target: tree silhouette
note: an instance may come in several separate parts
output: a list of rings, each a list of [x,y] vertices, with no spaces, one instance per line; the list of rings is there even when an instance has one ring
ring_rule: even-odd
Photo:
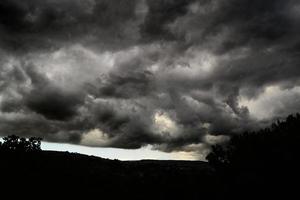
[[[1,148],[0,149],[3,151],[10,151],[29,152],[40,151],[41,149],[41,138],[34,137],[28,138],[30,139],[22,138],[21,138],[15,135],[11,135],[3,138],[3,143],[0,143]]]
[[[266,197],[271,194],[275,197],[277,193],[282,195],[291,194],[297,190],[294,182],[300,181],[300,164],[299,160],[300,150],[300,114],[288,116],[285,121],[278,121],[274,123],[268,128],[253,132],[246,132],[243,134],[233,136],[230,141],[224,144],[219,144],[212,147],[211,153],[207,156],[207,160],[216,170],[227,189],[227,194],[239,196],[246,194],[252,198],[257,197],[252,195],[262,194]]]
[[[258,166],[263,167],[269,166],[280,161],[289,162],[295,162],[298,158],[300,151],[298,147],[300,143],[300,114],[288,116],[285,121],[278,121],[272,124],[271,127],[254,132],[246,132],[240,135],[233,136],[229,142],[224,144],[218,144],[212,147],[211,153],[207,156],[207,160],[214,166],[217,168],[248,168]]]

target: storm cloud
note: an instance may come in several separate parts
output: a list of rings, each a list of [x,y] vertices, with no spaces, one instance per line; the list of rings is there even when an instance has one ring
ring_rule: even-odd
[[[156,149],[164,151],[182,151],[205,154],[211,144],[224,141],[231,135],[264,127],[274,119],[278,119],[294,112],[299,112],[300,80],[300,3],[296,0],[156,0],[48,0],[41,2],[37,0],[1,0],[0,6],[0,136],[11,134],[42,137],[47,141],[81,144],[91,146],[125,148],[134,149],[149,145]]]

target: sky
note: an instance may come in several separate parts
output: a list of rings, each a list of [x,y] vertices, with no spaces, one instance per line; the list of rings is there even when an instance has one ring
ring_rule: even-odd
[[[46,149],[69,150],[107,157],[125,159],[136,159],[152,157],[156,159],[204,159],[213,144],[227,141],[232,135],[265,127],[273,121],[300,111],[300,0],[98,0],[0,0],[0,136],[15,134],[24,137],[38,136],[44,139]]]
[[[81,146],[83,145],[66,144],[42,142],[42,150],[57,151],[77,153],[104,158],[111,159],[115,159],[123,161],[142,160],[200,160],[205,160],[205,158],[200,158],[196,155],[182,151],[183,152],[164,152],[157,150],[153,150],[151,146],[145,146],[141,148],[137,149],[127,149],[113,148],[93,147]]]

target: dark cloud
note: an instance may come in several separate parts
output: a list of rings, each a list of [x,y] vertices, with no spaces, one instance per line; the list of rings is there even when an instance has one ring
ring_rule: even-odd
[[[205,152],[214,141],[221,141],[231,135],[263,127],[272,120],[299,110],[300,80],[299,60],[300,4],[297,0],[217,0],[213,1],[203,0],[143,0],[139,1],[129,0],[48,0],[41,2],[37,0],[1,0],[0,7],[0,135],[14,134],[43,137],[48,141],[73,143],[86,145],[125,148],[138,148],[150,144],[156,149],[167,151]]]
[[[168,26],[175,20],[179,17],[185,15],[187,12],[187,6],[193,1],[189,0],[161,0],[155,1],[147,0],[148,10],[144,23],[141,26],[141,32],[143,37],[142,39],[147,41],[158,40],[174,40],[175,36],[170,30]]]
[[[113,96],[111,97],[129,98],[133,98],[147,95],[152,91],[153,87],[153,76],[150,72],[144,71],[146,72],[139,72],[128,74],[110,74],[104,84],[101,84],[101,88],[99,90],[100,96],[108,97]]]
[[[184,34],[187,42],[191,45],[200,44],[212,49],[215,53],[222,54],[240,47],[246,47],[251,46],[259,49],[264,46],[273,45],[282,42],[287,43],[286,39],[291,40],[290,36],[295,38],[299,20],[293,16],[294,14],[290,11],[299,3],[294,0],[283,1],[285,0],[266,1],[234,0],[226,1],[220,0],[218,1],[199,1],[191,11],[186,16],[179,19],[174,28],[174,32],[178,34]]]
[[[77,111],[77,106],[81,103],[81,99],[75,94],[68,94],[68,93],[55,88],[48,88],[46,87],[41,90],[33,90],[26,98],[26,104],[29,109],[35,112],[44,116],[48,119],[55,120],[67,120],[71,118],[76,115]]]
[[[38,71],[34,65],[27,65],[24,68],[27,75],[30,81],[31,85],[31,90],[27,93],[23,94],[24,105],[32,111],[37,113],[43,116],[48,119],[53,120],[67,120],[71,118],[76,115],[78,106],[83,103],[83,95],[78,92],[76,93],[68,91],[64,91],[64,90],[58,87],[53,83],[45,76]]]
[[[80,40],[87,42],[96,42],[101,45],[114,47],[114,43],[122,43],[124,38],[129,39],[132,35],[127,36],[126,27],[128,22],[135,19],[135,10],[136,0],[131,0],[127,1],[123,0],[119,1],[115,0],[77,0],[73,1],[67,0],[60,1],[52,0],[47,0],[42,2],[35,0],[26,0],[21,2],[13,0],[3,0],[0,4],[0,10],[1,42],[4,47],[10,50],[20,52],[31,50],[58,49],[62,44],[66,45],[74,42]]]

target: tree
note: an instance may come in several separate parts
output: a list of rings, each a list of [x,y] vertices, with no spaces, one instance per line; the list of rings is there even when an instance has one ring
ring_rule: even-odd
[[[41,140],[43,139],[35,137],[31,137],[30,139],[29,137],[29,149],[31,149],[33,151],[40,151],[41,149]]]
[[[267,197],[271,194],[275,196],[285,194],[290,194],[298,190],[295,183],[300,180],[300,161],[299,157],[300,153],[300,114],[288,116],[285,121],[278,121],[267,128],[254,132],[248,132],[238,135],[233,136],[230,141],[224,144],[220,144],[213,146],[210,154],[208,154],[207,159],[211,165],[215,168],[222,182],[226,187],[226,192],[231,198],[236,197],[242,198],[246,195],[250,199],[257,198],[258,195]]]
[[[232,168],[235,170],[243,168],[259,167],[264,166],[264,167],[277,166],[279,161],[290,162],[295,162],[298,158],[300,151],[298,147],[300,143],[300,114],[288,116],[285,121],[278,121],[267,128],[254,132],[246,132],[240,135],[233,136],[229,142],[225,144],[218,144],[212,147],[212,152],[208,154],[207,159],[211,165],[212,165],[216,168]]]
[[[41,149],[41,138],[32,137],[28,139],[24,138],[21,138],[15,135],[11,135],[3,138],[3,142],[1,145],[1,150],[10,151],[29,152],[40,151]]]

